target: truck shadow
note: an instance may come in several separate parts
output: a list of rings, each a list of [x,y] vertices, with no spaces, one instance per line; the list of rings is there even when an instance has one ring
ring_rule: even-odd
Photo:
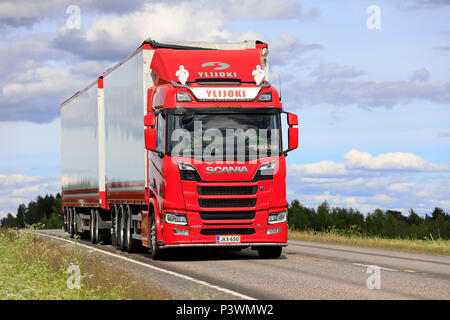
[[[171,248],[160,251],[162,252],[160,259],[162,261],[209,261],[232,260],[270,260],[287,259],[287,255],[283,254],[277,259],[264,259],[259,257],[257,250],[253,250],[249,248],[240,249],[236,248]],[[143,248],[142,254],[146,253]]]

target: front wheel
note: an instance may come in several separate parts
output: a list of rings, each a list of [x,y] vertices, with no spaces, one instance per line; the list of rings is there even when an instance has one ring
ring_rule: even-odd
[[[149,252],[150,256],[153,260],[157,260],[160,258],[161,254],[160,250],[157,244],[157,235],[155,219],[154,214],[152,214],[150,218],[149,225]]]
[[[269,246],[265,247],[261,247],[257,249],[259,254],[260,258],[267,259],[273,258],[271,259],[279,258],[281,254],[282,250],[282,247],[280,246]]]

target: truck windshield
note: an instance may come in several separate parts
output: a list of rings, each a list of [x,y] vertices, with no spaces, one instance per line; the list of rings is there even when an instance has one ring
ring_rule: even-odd
[[[208,161],[247,161],[265,157],[279,155],[281,138],[279,114],[238,113],[226,114],[197,114],[189,112],[183,115],[169,114],[168,120],[167,143],[168,155],[192,158]]]

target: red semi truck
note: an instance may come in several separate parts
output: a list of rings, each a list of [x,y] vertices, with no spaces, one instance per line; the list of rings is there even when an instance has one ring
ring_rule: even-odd
[[[87,88],[78,92],[61,105],[62,163],[62,203],[65,221],[65,229],[72,237],[76,234],[90,239],[92,243],[110,242],[119,249],[131,252],[139,245],[147,247],[152,258],[157,259],[163,250],[174,247],[186,247],[227,246],[238,249],[248,247],[258,250],[260,257],[279,257],[283,246],[287,246],[286,154],[298,146],[297,115],[283,111],[278,92],[268,81],[268,44],[258,41],[245,41],[241,43],[191,43],[164,44],[148,39],[134,53],[107,71]]]

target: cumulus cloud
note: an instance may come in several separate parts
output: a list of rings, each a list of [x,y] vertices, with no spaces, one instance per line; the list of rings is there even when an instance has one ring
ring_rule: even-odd
[[[354,67],[342,66],[338,64],[334,63],[320,63],[310,74],[310,76],[319,78],[320,79],[333,79],[352,78],[367,74],[365,72]]]
[[[450,166],[439,166],[423,159],[418,156],[411,153],[398,152],[381,154],[375,157],[368,153],[353,149],[344,156],[345,169],[353,169],[375,171],[395,170],[404,171],[450,171]]]
[[[48,122],[59,115],[59,105],[74,93],[89,84],[93,79],[85,76],[73,73],[66,69],[44,66],[41,66],[11,75],[9,80],[2,83],[0,94],[0,104],[3,106],[0,110],[0,121],[17,120],[26,120],[34,122]]]
[[[22,0],[4,0],[0,2],[0,26],[10,26],[15,27],[24,26],[28,27],[46,18],[58,18],[67,19],[66,9],[71,5],[78,5],[81,10],[81,14],[110,13],[115,13],[119,14],[136,10],[143,5],[144,1],[140,0],[115,1],[103,0],[78,0],[74,2],[73,0],[48,0],[44,1]]]
[[[432,9],[437,9],[446,6],[450,5],[450,1],[448,0],[416,0],[410,2],[406,4],[402,4],[400,7],[406,10],[411,11],[421,10]]]
[[[450,189],[450,167],[437,165],[427,161],[411,153],[387,153],[376,156],[356,150],[351,150],[344,156],[343,163],[338,163],[331,161],[323,161],[306,164],[292,164],[287,167],[288,195],[289,200],[298,199],[304,204],[310,206],[316,206],[325,200],[334,206],[354,207],[366,213],[376,208],[391,209],[406,211],[410,206],[422,212],[432,209],[436,205],[436,201],[440,201],[442,207],[448,210],[450,207],[443,205],[449,199]]]
[[[55,47],[69,51],[86,59],[101,59],[118,60],[124,58],[144,40],[149,37],[161,42],[192,41],[204,41],[231,42],[247,40],[256,37],[261,37],[260,33],[250,30],[242,32],[231,32],[226,27],[230,21],[241,19],[252,20],[303,19],[315,17],[319,12],[314,8],[304,12],[300,2],[292,0],[283,1],[283,6],[279,3],[267,0],[262,1],[250,0],[231,0],[222,2],[200,1],[167,2],[147,3],[139,10],[112,17],[97,18],[86,31],[61,29],[54,43]],[[279,46],[305,50],[309,49],[308,45],[301,45],[291,38],[283,37],[274,46]],[[101,47],[97,43],[102,43]]]
[[[301,105],[326,104],[337,106],[357,105],[359,107],[368,109],[378,107],[391,108],[399,104],[405,104],[415,100],[421,100],[444,104],[450,103],[450,83],[442,81],[407,81],[403,80],[391,81],[363,80],[333,79],[328,80],[316,79],[291,82],[287,88],[288,94]]]
[[[414,72],[410,79],[414,81],[427,81],[429,78],[429,73],[427,69],[422,67]]]
[[[434,46],[433,49],[436,50],[441,51],[450,52],[450,46]]]
[[[323,46],[319,44],[307,44],[303,43],[298,39],[286,33],[282,33],[279,37],[269,40],[270,60],[270,65],[284,65],[288,63],[293,61],[296,57],[307,52],[320,49],[323,49]]]
[[[38,195],[55,194],[60,191],[59,175],[41,176],[29,176],[21,174],[14,174],[6,175],[0,174],[0,219],[8,213],[10,212],[15,214],[19,204],[28,202],[35,199]]]

